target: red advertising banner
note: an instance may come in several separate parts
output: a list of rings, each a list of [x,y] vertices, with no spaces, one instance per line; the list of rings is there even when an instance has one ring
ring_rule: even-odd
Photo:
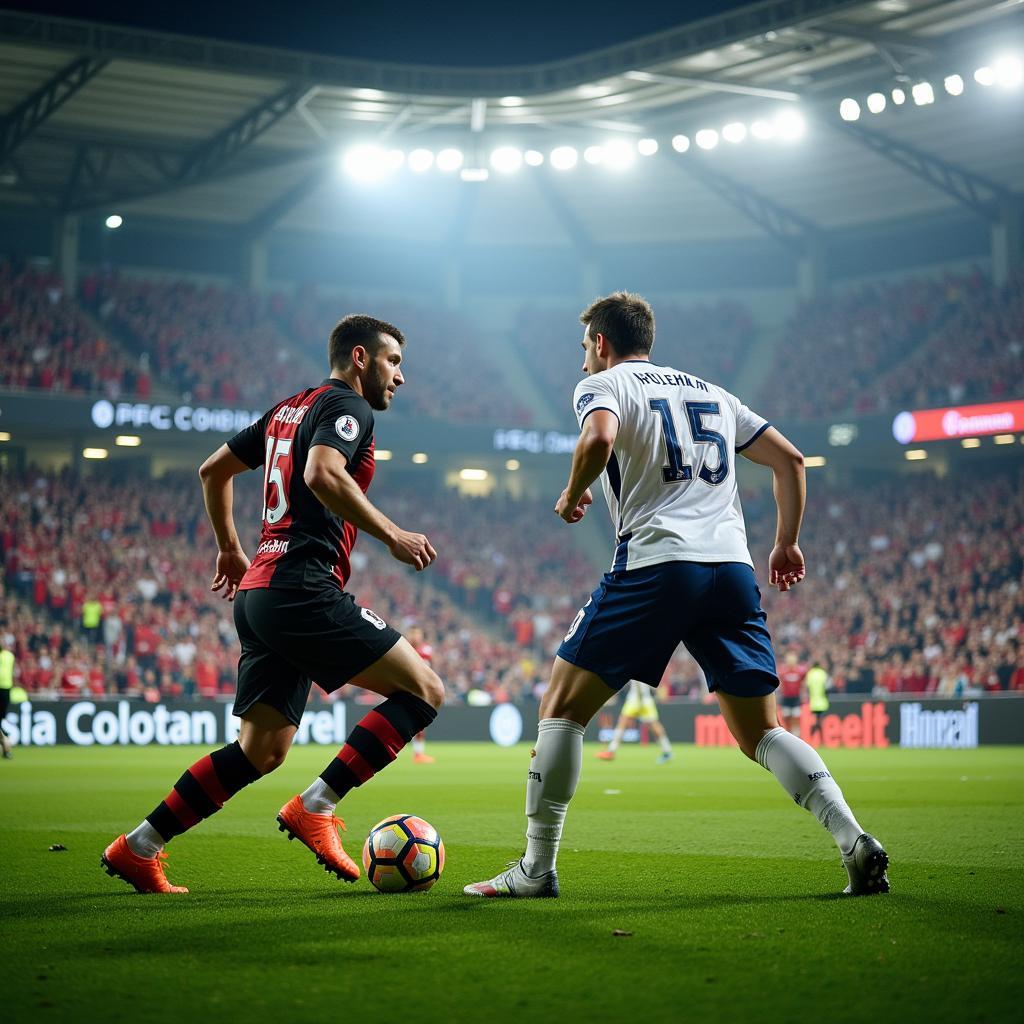
[[[895,417],[892,428],[894,438],[901,444],[961,438],[974,436],[1024,431],[1024,400],[966,406],[902,412]]]

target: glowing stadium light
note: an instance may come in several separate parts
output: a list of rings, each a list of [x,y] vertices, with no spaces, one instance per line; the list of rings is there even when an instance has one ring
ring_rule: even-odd
[[[430,150],[422,148],[418,148],[409,153],[408,160],[408,168],[415,173],[423,173],[429,170],[433,166],[435,158],[434,153]]]
[[[391,450],[383,449],[376,449],[374,452],[374,457],[375,461],[390,461],[393,457],[393,453]]]
[[[840,117],[845,121],[850,122],[859,120],[861,110],[860,105],[854,98],[843,98],[839,106]]]
[[[886,106],[886,96],[880,92],[876,92],[870,94],[867,98],[866,103],[868,110],[873,114],[878,114],[884,111]]]
[[[603,162],[605,155],[604,147],[597,145],[592,145],[585,149],[583,155],[585,161],[592,165],[597,165]]]
[[[771,122],[761,119],[753,121],[750,127],[750,131],[753,136],[760,140],[769,140],[774,137],[775,131],[774,125]]]
[[[459,150],[455,148],[442,149],[437,155],[436,160],[436,165],[439,170],[446,173],[453,172],[460,169],[464,161],[464,154]]]
[[[904,452],[904,456],[907,461],[922,461],[927,459],[928,455],[927,451],[922,449],[912,449]]]
[[[672,147],[677,153],[686,153],[690,147],[690,141],[689,137],[683,134],[676,134],[671,141]]]
[[[524,154],[524,160],[527,165],[533,167],[541,166],[544,162],[544,156],[542,152],[533,149],[529,149]]]
[[[642,138],[637,143],[637,149],[641,156],[650,156],[657,153],[659,146],[657,140],[650,138]]]
[[[379,100],[384,98],[386,94],[382,91],[374,88],[360,88],[355,90],[355,94],[358,98],[366,100]]]
[[[570,146],[562,146],[554,148],[550,155],[550,161],[553,168],[564,171],[574,168],[577,164],[579,159],[577,150]]]
[[[796,141],[804,136],[806,129],[806,123],[802,114],[798,110],[787,109],[779,112],[775,118],[775,126],[778,137],[785,141]]]
[[[722,137],[727,141],[734,144],[741,143],[747,136],[748,130],[746,125],[741,122],[732,122],[723,126],[722,133]]]
[[[478,183],[487,181],[489,178],[489,172],[486,168],[480,167],[472,167],[468,168],[463,168],[460,172],[461,181]]]
[[[379,180],[398,168],[404,159],[404,153],[400,150],[385,150],[373,144],[364,144],[355,146],[346,151],[343,157],[342,165],[346,173],[354,179],[365,182],[371,182]]]
[[[113,214],[106,217],[105,224],[108,229],[114,230],[122,226],[123,222],[123,218],[117,214]]]
[[[719,137],[718,132],[713,129],[702,129],[697,131],[695,138],[697,146],[705,150],[712,150],[718,145]]]
[[[804,456],[804,466],[810,468],[817,468],[824,467],[827,462],[826,456]]]
[[[636,150],[633,144],[621,139],[614,139],[604,145],[604,164],[613,170],[626,170],[634,164],[636,157]]]
[[[934,90],[930,83],[925,81],[917,83],[912,87],[911,93],[915,104],[919,106],[928,105],[934,103]]]
[[[944,87],[947,93],[952,96],[960,96],[964,91],[964,80],[958,73],[944,77]]]
[[[89,460],[99,460],[106,459],[109,453],[107,449],[103,448],[98,448],[88,447],[83,449],[82,454],[82,458]]]
[[[504,107],[509,107],[509,108],[522,106],[524,102],[523,98],[518,96],[506,96],[499,99],[499,104]]]
[[[501,146],[492,151],[490,155],[490,164],[493,169],[502,174],[511,174],[520,170],[523,164],[523,155],[521,150],[511,146]]]
[[[465,468],[459,471],[459,479],[466,481],[482,481],[488,479],[489,474],[487,470],[474,468]]]
[[[994,70],[996,82],[1004,88],[1015,88],[1020,86],[1024,80],[1024,65],[1019,58],[1012,56],[1004,56],[995,61]]]
[[[428,453],[418,452],[412,455],[411,460],[414,464],[420,465],[425,464],[429,461]]]
[[[904,104],[906,100],[906,92],[901,88],[896,87],[891,92],[891,97],[894,105],[899,106]]]
[[[520,470],[520,464],[519,460],[515,459],[508,459],[505,463],[505,467],[507,471],[514,472]]]
[[[962,438],[961,443],[962,447],[966,449],[976,449],[981,447],[981,442],[980,438],[974,437],[967,438]]]
[[[973,77],[978,84],[987,87],[994,85],[996,80],[996,74],[994,68],[987,66],[982,66],[975,70]]]
[[[136,435],[117,435],[115,438],[115,445],[121,447],[137,447],[141,446],[142,440],[140,436]]]
[[[4,431],[0,431],[0,442],[9,442],[13,436],[9,433],[11,432]]]
[[[1014,444],[1016,439],[1014,434],[1001,434],[996,436],[993,438],[995,445],[1005,445]]]
[[[590,84],[585,84],[578,87],[577,91],[579,95],[585,98],[593,98],[605,96],[614,91],[610,85]]]

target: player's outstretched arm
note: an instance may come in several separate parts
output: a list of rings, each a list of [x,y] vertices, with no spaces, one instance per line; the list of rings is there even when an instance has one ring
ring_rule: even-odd
[[[605,409],[597,409],[585,419],[574,451],[569,480],[555,507],[556,513],[566,522],[572,524],[581,521],[586,510],[593,500],[589,488],[604,470],[611,456],[617,434],[619,422],[615,414]]]
[[[425,535],[402,530],[372,504],[347,470],[347,459],[342,453],[326,445],[314,445],[309,449],[303,480],[320,502],[332,512],[386,545],[397,560],[421,570],[430,565],[437,557],[436,552]]]
[[[806,484],[803,454],[774,427],[769,427],[759,438],[742,451],[742,455],[758,464],[770,467],[773,473],[773,489],[778,511],[776,542],[769,559],[769,583],[784,592],[804,578],[806,570],[803,555],[797,543],[806,499]]]
[[[233,477],[251,468],[236,456],[225,443],[209,457],[199,469],[206,510],[218,544],[218,554],[215,573],[211,586],[213,592],[221,591],[224,598],[233,601],[239,585],[249,565],[249,560],[240,544],[233,518]]]

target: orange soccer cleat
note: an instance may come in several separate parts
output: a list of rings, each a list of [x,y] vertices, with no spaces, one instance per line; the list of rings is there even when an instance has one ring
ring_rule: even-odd
[[[285,832],[290,840],[297,838],[315,854],[317,861],[330,873],[334,873],[338,879],[353,882],[360,877],[360,869],[344,850],[338,832],[338,827],[345,830],[344,821],[332,815],[316,814],[306,811],[300,795],[296,795],[282,808],[277,817],[280,831]]]
[[[166,878],[163,863],[168,857],[163,851],[153,858],[138,857],[128,846],[126,836],[123,834],[106,848],[101,858],[101,866],[113,877],[118,877],[134,887],[139,894],[169,893],[184,894],[190,891],[185,887],[171,885]]]
[[[414,764],[431,764],[435,763],[435,758],[432,756],[424,752],[417,752],[413,754],[412,760]]]
[[[615,752],[611,750],[604,750],[598,752],[596,755],[597,759],[611,761],[615,759]]]

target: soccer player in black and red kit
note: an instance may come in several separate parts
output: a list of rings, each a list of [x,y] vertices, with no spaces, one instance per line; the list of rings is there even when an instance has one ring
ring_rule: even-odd
[[[281,809],[277,819],[281,830],[303,842],[330,873],[353,882],[360,870],[342,847],[334,811],[339,799],[393,761],[408,741],[433,721],[444,696],[442,681],[401,635],[347,592],[351,551],[359,529],[384,543],[397,560],[423,571],[437,556],[426,536],[399,529],[365,497],[375,471],[373,411],[386,411],[403,378],[400,368],[405,341],[397,327],[364,315],[347,316],[333,330],[329,341],[330,378],[281,402],[215,452],[200,468],[205,504],[219,547],[212,589],[233,602],[235,623],[241,646],[234,713],[242,720],[238,740],[196,761],[136,830],[118,837],[103,853],[102,865],[144,893],[183,893],[189,890],[169,884],[164,873],[164,844],[222,808],[225,800],[283,763],[298,728],[312,681],[331,692],[351,680],[385,698],[354,727],[341,751],[315,781]],[[233,476],[261,466],[265,477],[261,540],[251,564],[238,541],[232,514]]]

